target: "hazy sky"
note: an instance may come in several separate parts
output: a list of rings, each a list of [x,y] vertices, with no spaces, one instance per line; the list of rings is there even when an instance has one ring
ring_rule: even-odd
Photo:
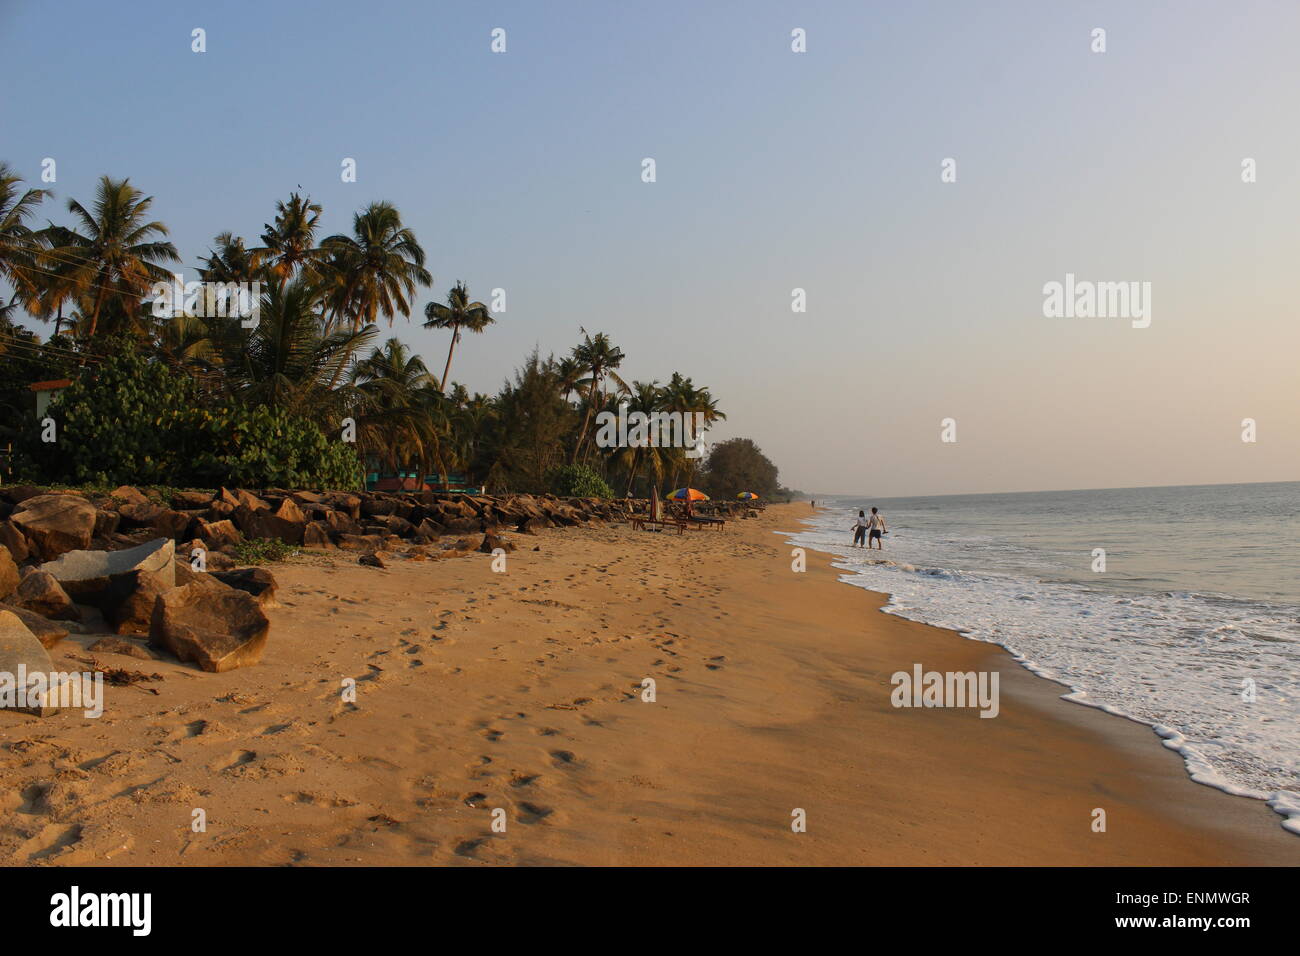
[[[891,495],[1300,479],[1300,330],[1296,306],[1300,219],[1300,5],[1293,2],[989,3],[562,2],[33,2],[0,0],[0,155],[36,186],[44,157],[57,159],[55,221],[70,195],[88,202],[99,175],[127,176],[151,196],[191,271],[221,230],[256,241],[276,202],[300,185],[325,207],[323,235],[348,229],[352,212],[377,198],[394,201],[429,253],[438,298],[459,278],[481,299],[500,286],[509,305],[495,327],[458,347],[452,378],[493,392],[531,347],[564,354],[586,329],[607,332],[628,354],[623,377],[665,380],[676,370],[711,388],[729,419],[709,437],[751,436],[779,466],[784,483],[813,492]],[[1136,330],[1126,318],[1043,318],[1043,285],[1069,273],[1086,280],[1151,282],[1151,326]],[[399,321],[394,330],[441,373],[448,336]],[[357,159],[357,183],[339,181],[344,157]],[[1258,442],[1241,441],[1241,420],[1257,420]],[[806,29],[807,53],[791,52],[792,29]],[[642,158],[656,159],[657,182],[641,182]],[[806,289],[807,313],[791,312],[792,289]],[[193,28],[206,29],[207,53],[191,52]],[[956,419],[956,443],[940,441],[942,419]],[[944,158],[956,159],[957,182],[940,182]],[[506,30],[507,53],[490,52],[495,27]],[[1257,161],[1257,183],[1241,182],[1245,157]],[[1106,29],[1106,53],[1091,52],[1096,27]]]

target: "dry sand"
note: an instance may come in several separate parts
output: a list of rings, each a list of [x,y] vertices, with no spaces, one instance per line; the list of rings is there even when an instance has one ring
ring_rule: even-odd
[[[794,529],[808,505],[770,507],[761,517],[678,537],[613,525],[518,536],[505,573],[493,573],[489,555],[423,562],[397,559],[388,571],[357,565],[355,554],[305,555],[273,568],[281,587],[268,650],[259,666],[212,675],[173,662],[97,654],[102,664],[163,675],[159,682],[109,689],[104,717],[0,715],[0,862],[59,864],[1297,864],[1300,844],[1265,805],[1192,783],[1175,755],[1144,726],[1059,700],[1060,687],[1029,674],[997,648],[878,612],[883,597],[839,583],[827,556],[810,552],[807,573],[792,573],[790,549],[774,531]],[[928,670],[997,670],[1002,676],[1001,714],[981,720],[975,710],[892,708],[890,675],[919,662]],[[77,670],[95,636],[73,635],[53,650],[55,665]],[[356,705],[341,700],[343,679],[356,679]],[[1107,810],[1107,832],[1092,832],[1092,811]],[[655,702],[640,699],[645,677],[657,681]],[[806,811],[807,832],[790,829],[794,809]],[[196,807],[206,812],[206,832],[191,831]],[[491,830],[495,807],[504,811],[505,833]]]

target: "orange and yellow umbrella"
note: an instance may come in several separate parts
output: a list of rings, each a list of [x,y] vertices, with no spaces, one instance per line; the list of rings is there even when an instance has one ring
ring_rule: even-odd
[[[691,488],[681,488],[672,492],[665,497],[669,500],[673,500],[682,501],[686,500],[693,501],[705,501],[710,500],[708,496],[699,490]]]

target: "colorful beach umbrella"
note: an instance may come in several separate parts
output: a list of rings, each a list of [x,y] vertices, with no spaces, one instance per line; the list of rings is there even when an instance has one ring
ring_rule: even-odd
[[[681,488],[672,492],[665,497],[669,500],[684,501],[705,501],[710,500],[709,497],[699,490],[691,488]]]
[[[758,499],[760,496],[752,492],[742,492],[737,495],[737,498],[741,500],[749,500]]]

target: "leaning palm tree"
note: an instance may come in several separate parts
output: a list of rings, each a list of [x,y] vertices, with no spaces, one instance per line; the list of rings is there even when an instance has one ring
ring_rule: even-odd
[[[416,287],[432,285],[432,276],[425,267],[426,255],[411,229],[404,227],[398,210],[388,202],[374,202],[353,217],[353,235],[334,234],[323,241],[321,251],[325,258],[320,270],[324,275],[331,312],[329,327],[333,330],[345,317],[354,331],[362,325],[375,325],[381,314],[391,325],[397,313],[409,318]]]
[[[442,381],[444,389],[448,386],[450,369],[455,346],[459,340],[461,328],[480,334],[494,321],[487,306],[480,302],[470,300],[468,290],[463,282],[458,281],[448,295],[446,305],[434,302],[429,303],[425,309],[426,320],[424,324],[425,328],[451,329],[452,335]]]
[[[0,163],[0,277],[9,282],[14,291],[14,301],[26,301],[35,297],[40,287],[41,272],[35,257],[39,244],[37,236],[26,223],[49,193],[42,189],[19,190],[19,186],[23,181],[6,163]]]
[[[573,452],[571,463],[577,462],[585,441],[592,414],[604,405],[607,393],[605,386],[607,380],[612,380],[620,391],[628,391],[628,386],[615,370],[620,367],[625,357],[621,349],[613,345],[605,333],[597,333],[594,337],[584,333],[584,341],[573,349],[572,356],[589,375],[576,384],[586,387],[589,400],[583,422]]]
[[[129,179],[114,180],[105,175],[99,180],[95,201],[89,210],[73,198],[68,201],[68,208],[77,222],[73,228],[56,230],[53,247],[45,254],[69,265],[67,280],[85,290],[88,309],[83,308],[79,330],[88,340],[96,334],[101,317],[108,308],[132,321],[152,282],[166,281],[170,274],[160,263],[181,261],[173,243],[159,239],[169,233],[164,223],[146,219],[153,200],[129,184]]]

